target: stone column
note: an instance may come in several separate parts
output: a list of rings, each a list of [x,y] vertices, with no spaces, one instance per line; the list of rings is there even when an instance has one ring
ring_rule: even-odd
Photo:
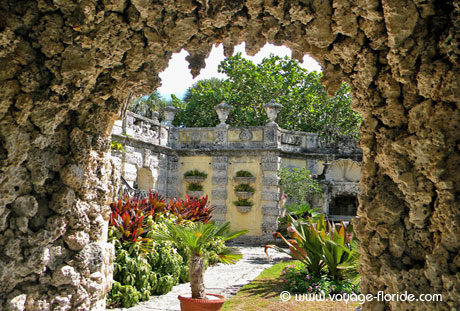
[[[262,167],[263,175],[262,182],[263,186],[261,198],[262,202],[262,206],[263,220],[262,225],[263,239],[270,241],[272,238],[272,233],[277,230],[277,220],[280,214],[279,204],[280,198],[280,191],[278,173],[281,166],[281,157],[275,152],[266,152],[262,157]]]
[[[265,126],[264,131],[264,146],[265,148],[274,149],[279,147],[280,146],[279,133],[278,129],[279,129],[278,125],[276,123],[274,124]]]
[[[167,133],[168,137],[168,141],[167,146],[171,148],[175,148],[177,145],[179,141],[179,132],[178,128],[174,127],[175,126],[170,126],[168,131]]]
[[[173,197],[179,197],[181,194],[179,182],[180,178],[179,177],[179,157],[175,155],[169,155],[167,158],[167,196],[168,198]]]
[[[214,140],[214,144],[220,147],[221,148],[226,148],[228,145],[228,126],[226,125],[224,126],[218,126],[214,128],[215,132]]]
[[[227,171],[228,167],[228,156],[213,156],[212,159],[212,166],[213,170],[212,183],[213,187],[212,194],[212,203],[216,208],[213,214],[213,219],[217,221],[225,221],[226,213],[226,206],[227,192],[226,188],[228,181]]]

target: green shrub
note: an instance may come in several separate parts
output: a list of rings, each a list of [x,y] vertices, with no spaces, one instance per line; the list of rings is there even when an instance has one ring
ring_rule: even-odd
[[[233,205],[240,206],[253,206],[253,202],[250,201],[246,199],[237,199],[239,200],[232,202],[235,204]]]
[[[255,192],[255,190],[252,186],[245,184],[240,184],[236,186],[235,185],[234,191],[239,192],[239,191],[244,192]]]
[[[352,225],[346,225],[342,223],[338,225],[325,220],[325,215],[321,214],[315,221],[308,217],[307,222],[300,222],[289,216],[290,227],[288,228],[296,244],[284,238],[280,233],[275,234],[274,237],[279,237],[292,249],[298,248],[304,252],[297,252],[298,258],[305,266],[308,272],[314,276],[319,277],[325,273],[333,280],[343,280],[347,278],[356,278],[358,275],[359,256],[357,242],[356,238],[354,237]],[[286,253],[292,256],[294,255],[275,245],[266,245],[265,249],[272,248],[280,252]]]
[[[322,192],[321,188],[318,181],[313,178],[310,172],[304,168],[281,168],[279,172],[280,182],[282,186],[283,190],[283,198],[288,198],[298,203],[308,203],[308,200],[311,195]]]
[[[185,172],[184,175],[186,177],[202,177],[206,178],[208,175],[207,173],[200,171],[196,169],[194,170],[190,170]]]
[[[114,244],[115,250],[114,273],[114,281],[112,289],[107,298],[108,307],[131,307],[139,302],[149,299],[150,295],[154,295],[167,293],[179,282],[187,282],[189,275],[188,263],[191,255],[183,245],[172,242],[159,242],[154,240],[153,236],[158,233],[164,232],[167,228],[166,224],[189,225],[195,222],[209,223],[213,209],[208,201],[208,197],[194,198],[188,197],[184,200],[171,198],[167,205],[164,198],[156,193],[149,193],[148,198],[125,197],[110,204],[112,211],[110,219],[108,240]],[[216,238],[205,245],[203,251],[206,256],[205,267],[218,262],[226,247],[223,239]]]
[[[202,185],[195,183],[191,183],[189,184],[187,189],[190,191],[202,191],[203,189],[203,185]]]
[[[309,273],[305,265],[301,263],[294,265],[289,265],[284,268],[282,272],[282,277],[285,289],[291,292],[307,293],[326,294],[353,294],[351,293],[360,294],[359,283],[359,279],[351,280],[350,279],[344,280],[332,280],[326,273],[319,276],[316,276]]]
[[[252,173],[248,171],[242,170],[236,172],[236,177],[254,177]]]
[[[320,217],[322,209],[320,208],[311,208],[308,203],[293,203],[285,206],[286,210],[285,216],[278,218],[278,230],[283,236],[287,236],[288,234],[286,229],[289,225],[289,221],[290,217],[292,217],[300,222],[304,222],[308,221],[308,216],[315,220]]]
[[[117,231],[113,225],[109,229],[109,241],[114,242],[115,250],[114,272],[113,276],[114,282],[112,289],[107,298],[108,305],[112,307],[130,307],[141,301],[149,300],[150,295],[167,293],[178,283],[182,274],[186,273],[184,261],[182,257],[178,252],[175,245],[169,242],[155,242],[152,240],[153,245],[151,251],[144,251],[141,241],[132,242],[128,241],[122,242],[118,239]],[[147,237],[154,232],[163,230],[165,222],[175,223],[173,220],[169,220],[163,217],[157,223],[153,223],[151,215],[149,219],[152,226],[151,230],[147,233]]]
[[[115,140],[112,140],[111,143],[111,149],[113,150],[125,152],[126,151],[123,145],[123,144],[120,143]]]

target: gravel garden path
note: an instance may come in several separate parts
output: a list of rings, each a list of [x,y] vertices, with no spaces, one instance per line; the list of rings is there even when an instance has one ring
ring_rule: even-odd
[[[262,271],[283,259],[290,259],[290,257],[284,254],[278,253],[273,250],[269,251],[269,258],[265,255],[263,246],[256,247],[250,246],[239,246],[237,245],[240,249],[244,257],[234,265],[225,265],[221,264],[208,268],[205,273],[205,283],[207,292],[224,295],[226,297],[236,294],[240,288],[248,283],[258,276]],[[180,311],[180,305],[177,295],[191,292],[189,283],[176,285],[172,291],[164,295],[151,297],[150,300],[140,303],[134,307],[122,309],[111,309],[117,311],[147,311],[151,310],[160,311]]]

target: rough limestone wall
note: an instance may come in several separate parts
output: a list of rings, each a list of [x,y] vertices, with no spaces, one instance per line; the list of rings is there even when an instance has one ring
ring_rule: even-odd
[[[130,90],[152,91],[158,84],[158,73],[164,70],[171,55],[183,47],[191,53],[188,58],[192,72],[197,75],[214,43],[223,42],[226,54],[230,55],[235,45],[245,40],[249,54],[253,54],[267,42],[289,45],[298,59],[308,52],[322,64],[327,87],[332,93],[344,79],[352,86],[354,97],[353,106],[364,115],[361,146],[364,151],[360,220],[357,227],[362,247],[362,291],[366,293],[406,291],[413,293],[432,292],[443,294],[443,302],[395,306],[390,303],[369,303],[365,310],[454,310],[459,308],[460,294],[460,166],[460,81],[460,9],[458,1],[368,0],[298,0],[199,1],[107,0],[2,0],[0,7],[0,307],[9,310],[95,310],[107,289],[107,277],[110,273],[110,252],[103,242],[103,230],[108,211],[106,203],[113,191],[110,181],[112,169],[108,156],[111,126]]]

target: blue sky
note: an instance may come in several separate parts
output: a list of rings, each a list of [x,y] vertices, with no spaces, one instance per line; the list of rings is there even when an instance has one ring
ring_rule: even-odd
[[[170,60],[168,68],[159,75],[163,85],[157,90],[164,98],[169,99],[171,94],[173,94],[180,98],[182,98],[187,88],[193,85],[196,81],[213,77],[225,78],[226,76],[217,72],[217,68],[220,62],[225,58],[223,54],[223,45],[214,46],[206,62],[206,67],[201,70],[200,75],[193,79],[188,68],[188,64],[184,58],[189,54],[184,49],[179,53],[175,53]],[[243,57],[252,60],[255,64],[259,63],[264,57],[268,57],[270,53],[283,57],[286,56],[291,56],[291,50],[283,46],[276,46],[269,44],[265,45],[254,57],[248,56],[245,52],[245,46],[244,43],[235,47],[235,53],[241,52]],[[301,66],[310,71],[321,71],[320,65],[310,56],[306,55]]]

